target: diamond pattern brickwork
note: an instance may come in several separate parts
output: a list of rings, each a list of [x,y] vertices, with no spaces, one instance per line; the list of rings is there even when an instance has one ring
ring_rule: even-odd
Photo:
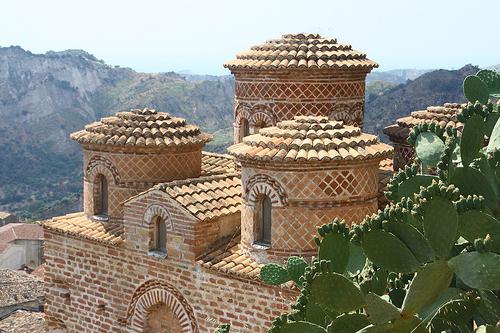
[[[341,98],[364,97],[365,84],[364,81],[344,82],[272,82],[258,81],[254,82],[244,81],[236,81],[235,92],[236,96],[241,99],[328,99]]]
[[[396,171],[401,169],[408,165],[409,165],[414,162],[415,156],[415,151],[413,147],[409,145],[395,143],[394,146],[394,155],[393,160],[394,170]]]

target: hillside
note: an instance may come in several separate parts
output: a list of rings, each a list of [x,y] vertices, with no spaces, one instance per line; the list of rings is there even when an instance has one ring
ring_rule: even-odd
[[[109,66],[83,50],[72,50],[42,54],[34,54],[19,47],[0,48],[0,210],[13,211],[22,217],[35,219],[44,218],[80,209],[81,203],[81,152],[79,146],[68,138],[70,133],[103,116],[134,107],[153,107],[187,119],[215,135],[215,140],[206,148],[213,151],[223,151],[232,140],[232,115],[233,81],[231,76],[218,76],[169,73],[148,74],[135,72],[131,69]],[[465,75],[476,72],[477,68],[467,66],[457,71],[436,71],[423,74],[417,70],[401,70],[371,73],[367,81],[367,110],[365,118],[365,127],[368,131],[380,134],[383,127],[416,109],[423,108],[429,105],[462,100],[461,84]]]
[[[467,75],[475,74],[479,68],[469,65],[457,70],[436,70],[422,75],[414,80],[410,80],[406,83],[395,86],[376,96],[374,95],[367,100],[365,116],[365,125],[364,129],[368,132],[379,135],[384,140],[388,140],[382,133],[383,128],[393,123],[398,118],[408,115],[413,111],[426,108],[431,105],[441,105],[447,102],[461,102],[465,101],[462,90],[462,82]]]
[[[0,48],[0,210],[14,211],[23,217],[42,218],[79,208],[80,203],[81,183],[81,152],[79,146],[68,138],[70,133],[99,118],[132,107],[153,107],[186,118],[210,132],[220,131],[231,125],[233,85],[230,77],[213,78],[193,77],[187,78],[174,73],[146,74],[136,72],[130,69],[110,66],[84,51],[74,50],[33,54],[18,47]],[[217,146],[211,145],[212,150],[222,149]],[[218,138],[219,144],[225,144],[223,139]]]

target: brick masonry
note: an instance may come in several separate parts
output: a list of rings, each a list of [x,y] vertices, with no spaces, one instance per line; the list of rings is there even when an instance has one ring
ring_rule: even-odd
[[[241,126],[244,119],[248,121],[251,134],[257,132],[259,128],[274,125],[279,121],[291,119],[296,115],[304,115],[327,116],[331,119],[345,121],[346,124],[362,126],[364,114],[364,100],[366,71],[359,71],[289,70],[285,71],[235,71],[234,132],[235,144],[241,141]]]
[[[374,214],[377,210],[378,163],[367,161],[362,162],[316,166],[308,166],[304,164],[299,167],[293,166],[279,165],[273,168],[269,165],[244,163],[242,167],[242,178],[244,206],[242,210],[241,227],[241,243],[244,249],[256,260],[263,263],[270,261],[282,261],[290,255],[296,255],[309,257],[315,254],[316,248],[313,239],[317,226],[330,222],[335,218],[342,218],[349,224],[361,222],[366,215]],[[255,232],[256,200],[261,195],[266,195],[271,199],[272,205],[271,243],[270,248],[255,247]]]

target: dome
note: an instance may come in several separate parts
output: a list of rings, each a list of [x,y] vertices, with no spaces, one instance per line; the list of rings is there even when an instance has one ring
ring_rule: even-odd
[[[294,69],[362,69],[370,71],[374,68],[379,67],[377,63],[367,58],[365,54],[352,49],[351,45],[339,44],[336,39],[326,39],[317,34],[290,34],[283,35],[281,39],[270,40],[263,44],[254,46],[250,50],[238,54],[235,60],[229,61],[223,65],[230,70],[247,69],[255,70]]]
[[[85,129],[71,134],[71,138],[81,144],[87,144],[140,147],[168,148],[172,147],[204,144],[212,139],[211,135],[201,132],[198,126],[187,124],[185,120],[181,118],[174,117],[167,113],[146,108],[144,109],[132,109],[129,111],[119,112],[114,116],[102,118],[98,121],[85,126]]]
[[[415,126],[422,123],[436,123],[442,127],[452,127],[461,130],[463,126],[463,124],[457,120],[457,113],[463,106],[463,104],[457,103],[446,103],[442,106],[430,106],[426,108],[426,110],[413,111],[410,116],[404,117],[397,119],[396,124],[389,126],[384,129],[384,133],[394,139],[406,140],[411,129]]]
[[[276,127],[270,127],[261,129],[258,134],[251,135],[244,138],[243,142],[229,147],[229,153],[241,160],[266,161],[291,163],[302,162],[316,162],[349,161],[373,159],[384,159],[392,154],[392,147],[379,141],[375,135],[362,133],[358,127],[344,125],[342,121],[330,121],[327,117],[317,116],[295,116],[293,120],[279,122]]]

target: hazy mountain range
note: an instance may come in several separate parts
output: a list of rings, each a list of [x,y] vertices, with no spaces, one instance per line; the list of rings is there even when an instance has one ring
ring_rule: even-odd
[[[0,210],[9,210],[30,218],[43,218],[80,209],[81,177],[81,152],[79,146],[68,138],[70,133],[103,116],[134,107],[152,107],[185,118],[190,122],[200,125],[204,131],[215,133],[215,140],[207,149],[222,151],[232,139],[232,118],[233,80],[231,76],[219,76],[166,73],[149,74],[136,72],[131,69],[108,65],[85,51],[75,50],[34,54],[19,47],[0,48]],[[368,131],[380,133],[380,129],[412,111],[429,105],[461,100],[461,82],[466,74],[476,72],[476,68],[469,66],[457,71],[397,70],[386,72],[375,72],[368,77],[365,127]]]

